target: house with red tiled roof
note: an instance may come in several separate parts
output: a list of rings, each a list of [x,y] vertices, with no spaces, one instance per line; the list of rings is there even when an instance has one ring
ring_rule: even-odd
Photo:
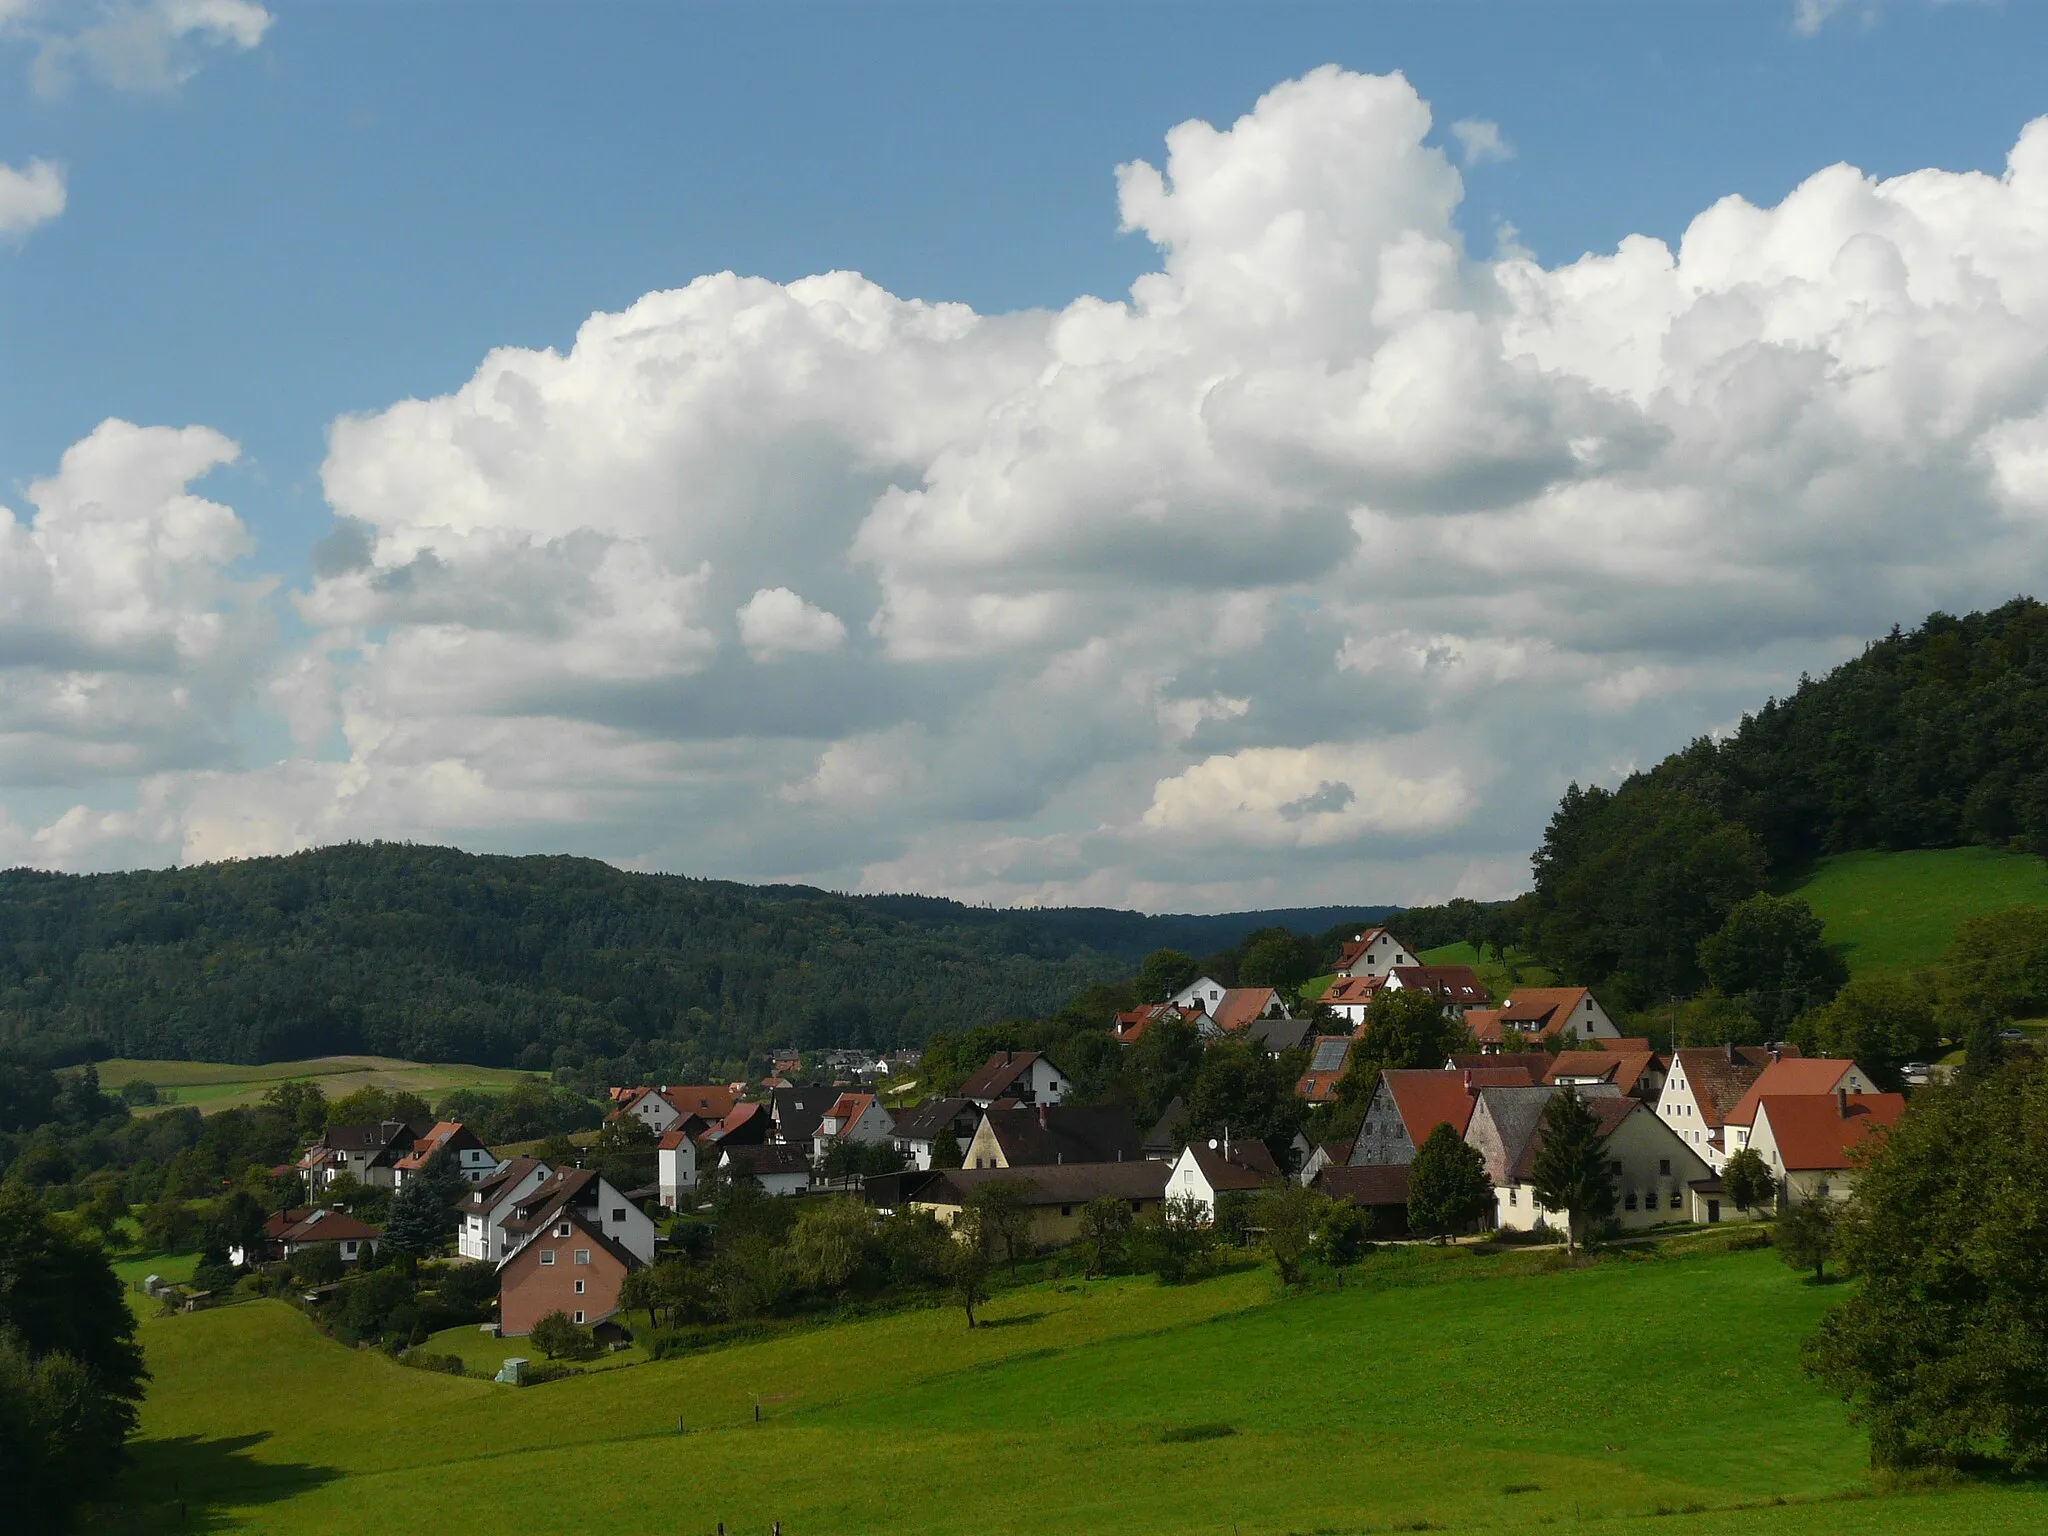
[[[1252,1193],[1284,1181],[1283,1173],[1265,1143],[1249,1138],[1233,1139],[1227,1136],[1186,1145],[1174,1163],[1164,1191],[1168,1200],[1192,1200],[1210,1221],[1215,1218],[1217,1197],[1231,1193]]]
[[[1620,1033],[1599,1001],[1585,987],[1516,987],[1499,1009],[1473,1008],[1465,1013],[1466,1026],[1481,1045],[1506,1043],[1510,1038],[1541,1041],[1556,1036],[1566,1041],[1616,1039]]]
[[[1284,1001],[1274,987],[1239,987],[1226,989],[1209,1012],[1204,1032],[1224,1036],[1240,1034],[1259,1020],[1284,1018],[1288,1016]]]
[[[1366,1012],[1373,998],[1385,983],[1385,975],[1363,974],[1358,976],[1337,975],[1316,1001],[1355,1030],[1363,1024]]]
[[[1799,1053],[1791,1047],[1726,1045],[1716,1047],[1679,1049],[1672,1053],[1666,1079],[1655,1106],[1659,1116],[1718,1173],[1726,1159],[1722,1132],[1727,1117],[1739,1105],[1750,1087],[1773,1062]]]
[[[375,1251],[381,1240],[381,1230],[338,1208],[314,1207],[282,1210],[272,1214],[265,1222],[255,1251],[233,1246],[227,1255],[230,1262],[240,1267],[274,1257],[295,1258],[323,1247],[331,1247],[343,1263],[353,1263]]]
[[[750,1101],[737,1103],[717,1122],[694,1135],[699,1147],[715,1149],[732,1146],[765,1144],[772,1139],[773,1121],[772,1107],[768,1104]],[[679,1128],[688,1129],[697,1121],[694,1115],[679,1123]]]
[[[1622,1093],[1654,1105],[1662,1089],[1667,1069],[1665,1058],[1650,1050],[1630,1051],[1603,1049],[1562,1051],[1547,1063],[1540,1079],[1547,1084],[1573,1086],[1582,1090],[1597,1084],[1610,1085]]]
[[[872,1093],[842,1092],[821,1118],[813,1140],[811,1156],[821,1164],[832,1144],[843,1142],[866,1145],[886,1143],[891,1140],[895,1124],[893,1116]]]
[[[1356,1039],[1348,1035],[1316,1037],[1312,1048],[1307,1070],[1296,1084],[1296,1094],[1311,1104],[1328,1103],[1336,1098],[1338,1086],[1349,1066],[1349,1058]]]
[[[1479,1090],[1490,1086],[1531,1086],[1530,1073],[1521,1067],[1456,1070],[1395,1070],[1383,1072],[1352,1147],[1349,1166],[1410,1164],[1418,1148],[1438,1124],[1447,1124],[1461,1137],[1465,1134]]]
[[[1341,945],[1335,968],[1339,976],[1356,978],[1366,976],[1383,977],[1396,966],[1417,966],[1420,960],[1384,926],[1373,925],[1362,929]]]
[[[631,1115],[659,1137],[687,1115],[695,1114],[714,1122],[724,1119],[734,1108],[739,1090],[730,1085],[664,1085],[639,1090],[619,1105],[615,1113]]]
[[[1723,1131],[1724,1156],[1732,1156],[1749,1144],[1757,1108],[1765,1096],[1832,1095],[1843,1091],[1853,1094],[1876,1093],[1878,1085],[1852,1060],[1837,1058],[1807,1058],[1797,1055],[1782,1055],[1765,1068],[1725,1117]]]
[[[1868,1152],[1870,1142],[1896,1126],[1904,1111],[1905,1099],[1898,1093],[1854,1093],[1839,1089],[1836,1093],[1762,1097],[1757,1104],[1749,1143],[1779,1180],[1782,1203],[1789,1206],[1819,1201],[1845,1202],[1852,1194],[1860,1157]]]
[[[1154,1024],[1164,1020],[1189,1021],[1203,1016],[1199,1010],[1183,1009],[1170,1001],[1144,1005],[1132,1010],[1117,1013],[1113,1019],[1113,1035],[1119,1044],[1135,1045]]]
[[[1459,965],[1426,966],[1422,965],[1393,966],[1387,973],[1383,984],[1390,990],[1429,991],[1441,1000],[1447,1013],[1462,1018],[1469,1009],[1487,1007],[1492,1001],[1490,992],[1484,987],[1471,967]]]
[[[453,1161],[461,1177],[471,1185],[481,1184],[502,1166],[501,1160],[459,1121],[439,1121],[423,1136],[416,1139],[411,1149],[393,1164],[395,1187],[402,1188],[408,1177],[421,1171],[433,1156],[445,1150]]]

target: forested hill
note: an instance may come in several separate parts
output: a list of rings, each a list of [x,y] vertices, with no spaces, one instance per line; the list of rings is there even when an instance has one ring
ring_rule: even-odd
[[[1821,679],[1803,679],[1791,697],[1771,701],[1720,742],[1704,738],[1613,790],[1572,786],[1534,859],[1536,887],[1518,914],[1525,938],[1557,968],[1581,982],[1603,983],[1623,1007],[1692,994],[1703,982],[1696,949],[1738,901],[1791,879],[1820,855],[1857,850],[1898,850],[1972,843],[2048,853],[2048,606],[2020,597],[1993,611],[1958,617],[1937,613],[1911,632],[1897,629]]]
[[[0,875],[0,1048],[53,1063],[112,1055],[257,1062],[347,1051],[545,1068],[565,1046],[579,1063],[622,1059],[674,1074],[777,1044],[917,1045],[930,1032],[1049,1012],[1084,985],[1131,974],[1139,957],[1160,946],[1210,954],[1269,922],[1315,931],[1389,910],[1367,907],[1164,918],[1104,909],[995,910],[918,896],[849,897],[798,886],[762,886],[629,873],[590,859],[488,857],[421,845],[357,843],[292,856],[166,870],[74,877],[18,869]]]

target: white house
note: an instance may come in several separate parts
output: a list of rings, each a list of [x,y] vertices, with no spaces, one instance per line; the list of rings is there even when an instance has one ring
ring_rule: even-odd
[[[709,1122],[721,1121],[732,1112],[738,1094],[728,1085],[663,1086],[639,1089],[624,1101],[619,1112],[637,1120],[659,1137],[689,1115],[694,1114]]]
[[[1168,1000],[1171,1005],[1184,1009],[1192,1009],[1204,1014],[1212,1014],[1228,989],[1212,977],[1202,975]]]
[[[1690,1220],[1689,1187],[1711,1176],[1707,1161],[1641,1101],[1612,1091],[1582,1100],[1599,1122],[1619,1198],[1612,1220],[1620,1229],[1633,1230]],[[1496,1186],[1495,1225],[1500,1230],[1526,1231],[1547,1228],[1562,1230],[1565,1213],[1549,1211],[1538,1202],[1532,1180],[1534,1164],[1543,1137],[1540,1115]]]
[[[983,1110],[998,1099],[1012,1099],[1018,1102],[1057,1104],[1071,1088],[1071,1080],[1047,1057],[1035,1051],[1003,1051],[995,1054],[957,1090],[958,1096],[969,1100]]]
[[[755,1180],[766,1194],[780,1197],[806,1194],[811,1183],[811,1163],[800,1148],[773,1143],[727,1148],[721,1153],[718,1165],[721,1175],[728,1177],[749,1177]]]
[[[1824,1201],[1843,1202],[1853,1193],[1858,1151],[1869,1137],[1882,1134],[1897,1124],[1904,1110],[1904,1096],[1894,1093],[1853,1093],[1844,1090],[1828,1095],[1765,1096],[1757,1106],[1750,1143],[1779,1182],[1781,1200],[1788,1206]]]
[[[393,1164],[394,1188],[403,1188],[406,1181],[423,1170],[431,1159],[444,1152],[453,1160],[457,1172],[467,1184],[478,1185],[497,1172],[503,1161],[460,1122],[442,1121],[436,1123],[426,1135],[417,1139],[410,1150]]]
[[[821,1162],[833,1142],[843,1141],[865,1144],[877,1144],[891,1141],[895,1123],[892,1115],[871,1093],[842,1092],[820,1120],[814,1139],[810,1155]]]
[[[458,1207],[457,1249],[465,1260],[496,1262],[511,1252],[504,1239],[503,1224],[520,1202],[553,1175],[551,1167],[540,1160],[524,1157],[511,1159],[470,1193]]]
[[[1236,1192],[1250,1193],[1280,1181],[1283,1177],[1268,1148],[1256,1139],[1233,1140],[1227,1137],[1185,1146],[1171,1168],[1165,1190],[1165,1200],[1191,1200],[1201,1207],[1206,1220],[1214,1220],[1218,1195]]]
[[[1374,926],[1362,930],[1341,947],[1336,968],[1338,975],[1353,977],[1383,977],[1396,966],[1410,967],[1420,964],[1419,958],[1384,927]]]
[[[1757,1109],[1765,1096],[1784,1097],[1803,1095],[1831,1096],[1841,1092],[1860,1095],[1874,1093],[1877,1086],[1853,1060],[1783,1056],[1767,1065],[1724,1120],[1722,1141],[1723,1161],[1750,1144]]]
[[[664,1133],[657,1146],[657,1180],[660,1203],[669,1210],[679,1209],[682,1199],[696,1189],[698,1182],[698,1153],[696,1145],[684,1130],[677,1128]]]
[[[577,1168],[556,1172],[515,1201],[501,1224],[505,1253],[498,1259],[501,1264],[535,1238],[573,1216],[628,1251],[643,1265],[653,1261],[656,1234],[652,1220],[595,1171]]]
[[[1728,1115],[1734,1112],[1762,1073],[1784,1054],[1771,1047],[1726,1045],[1719,1047],[1675,1050],[1655,1107],[1657,1115],[1718,1173],[1726,1161],[1722,1132]]]

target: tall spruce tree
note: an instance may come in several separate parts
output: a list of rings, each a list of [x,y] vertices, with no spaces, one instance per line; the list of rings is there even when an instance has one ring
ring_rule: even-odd
[[[1544,1114],[1540,1143],[1532,1170],[1535,1198],[1548,1210],[1565,1213],[1568,1252],[1576,1252],[1590,1226],[1611,1217],[1617,1205],[1616,1192],[1605,1142],[1598,1120],[1569,1086],[1553,1097]]]

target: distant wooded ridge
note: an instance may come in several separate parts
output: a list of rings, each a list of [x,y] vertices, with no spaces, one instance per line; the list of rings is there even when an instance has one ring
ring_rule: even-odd
[[[596,860],[561,856],[499,857],[425,845],[378,842],[178,869],[76,876],[17,869],[0,874],[0,1050],[56,1065],[105,1055],[252,1062],[351,1052],[542,1069],[623,1060],[676,1078],[780,1044],[914,1046],[932,1032],[1048,1013],[1084,986],[1129,976],[1145,953],[1166,947],[1208,956],[1267,926],[1314,932],[1387,915],[1388,906],[1324,907],[1214,915],[1151,915],[1105,908],[995,909],[917,895],[849,896],[791,884],[765,886],[623,871]]]

